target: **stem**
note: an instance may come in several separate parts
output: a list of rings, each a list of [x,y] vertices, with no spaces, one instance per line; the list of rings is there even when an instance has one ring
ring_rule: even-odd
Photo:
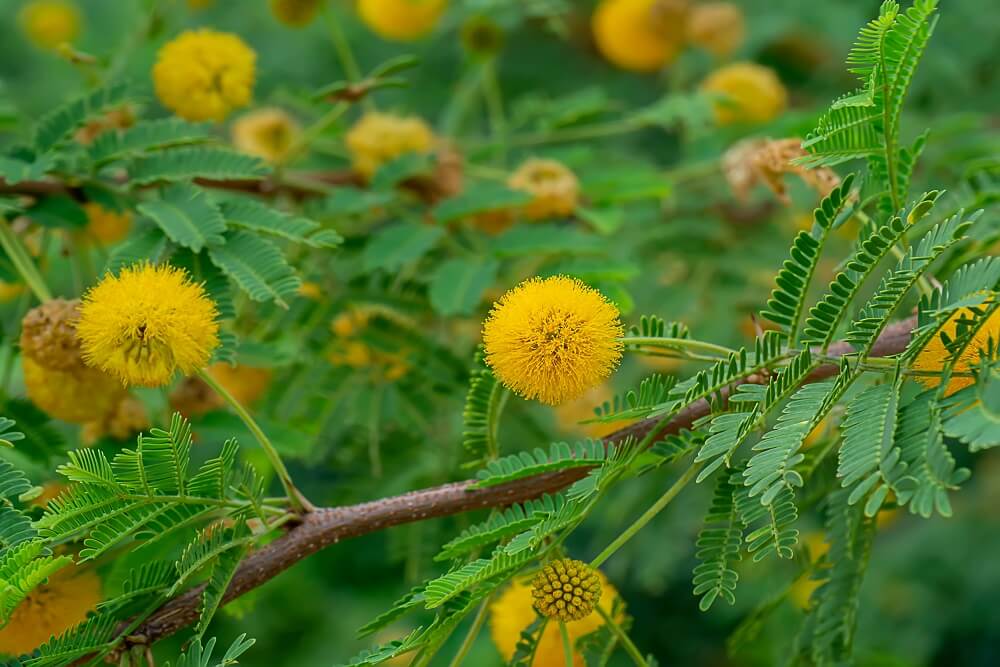
[[[629,336],[618,339],[627,345],[658,347],[677,349],[690,349],[713,353],[727,358],[736,352],[727,347],[703,341],[685,338],[649,337],[633,337]]]
[[[608,612],[599,605],[595,608],[605,622],[612,630],[634,662],[637,667],[649,667],[642,654],[625,631],[615,621]]]
[[[565,663],[566,667],[574,667],[573,658],[573,651],[565,621],[560,620],[559,623],[559,628],[562,640]]]
[[[324,17],[329,27],[331,40],[346,76],[353,82],[360,81],[362,77],[360,69],[351,49],[348,41],[337,20],[333,15],[332,11],[324,9]]]
[[[488,596],[482,603],[479,608],[471,626],[458,651],[450,663],[450,667],[459,667],[462,663],[475,641],[486,619],[490,599]]]
[[[303,496],[293,483],[287,469],[270,440],[243,405],[238,401],[204,369],[199,369],[197,373],[198,377],[212,388],[236,413],[255,437],[270,461],[285,491],[293,508],[301,513],[308,513],[315,509],[311,502]]]
[[[590,563],[590,567],[596,569],[635,535],[640,530],[647,524],[675,498],[684,487],[695,477],[702,466],[700,463],[692,463],[682,476],[644,513],[609,545]]]
[[[52,300],[52,296],[40,273],[6,219],[0,216],[0,244],[25,283],[38,299],[42,303]]]
[[[506,120],[503,107],[502,94],[496,72],[496,62],[494,58],[485,65],[482,83],[482,89],[487,108],[492,138],[500,142],[500,153],[501,163],[506,162],[506,146],[504,140],[506,133]]]
[[[323,115],[301,133],[297,141],[291,146],[285,159],[285,163],[289,164],[307,148],[308,148],[312,140],[324,132],[328,126],[340,118],[348,110],[348,104],[343,102],[339,102],[334,105]]]

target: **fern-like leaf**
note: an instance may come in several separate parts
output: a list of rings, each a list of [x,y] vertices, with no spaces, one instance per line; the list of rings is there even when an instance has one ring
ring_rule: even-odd
[[[240,231],[228,234],[225,244],[209,248],[209,256],[213,262],[243,290],[254,301],[273,301],[280,306],[287,307],[286,298],[296,293],[301,285],[301,281],[279,250],[273,243],[249,232]]]
[[[154,221],[173,242],[197,252],[207,246],[218,245],[225,241],[223,234],[226,229],[225,219],[203,190],[188,183],[176,183],[162,190],[160,199],[139,204],[137,210]]]
[[[258,179],[267,175],[270,170],[259,158],[221,148],[195,147],[180,147],[143,155],[131,161],[128,171],[130,184],[134,186],[145,185],[158,182],[187,181],[196,178],[224,180]]]
[[[600,466],[609,457],[613,455],[614,447],[610,445],[606,447],[602,441],[589,439],[572,445],[564,442],[552,443],[548,452],[538,448],[531,452],[524,452],[488,462],[487,467],[476,474],[477,481],[472,488],[484,488],[543,473],[570,468]]]
[[[720,596],[731,605],[735,603],[734,593],[739,576],[732,566],[739,561],[742,538],[742,527],[734,500],[735,489],[730,475],[719,475],[710,508],[696,542],[696,557],[700,562],[693,570],[694,595],[701,596],[699,608],[706,612]]]
[[[248,198],[242,198],[224,202],[221,206],[222,215],[229,225],[279,237],[316,248],[335,248],[343,242],[343,238],[335,231],[322,228],[319,223],[303,217],[290,215]]]
[[[87,150],[89,159],[97,166],[150,151],[177,146],[205,142],[211,138],[210,127],[206,124],[194,124],[175,117],[143,121],[122,131],[105,131],[98,135]]]

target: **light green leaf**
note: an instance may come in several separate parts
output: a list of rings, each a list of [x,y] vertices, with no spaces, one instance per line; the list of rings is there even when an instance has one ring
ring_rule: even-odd
[[[203,191],[188,183],[179,183],[168,187],[162,191],[160,200],[141,204],[137,207],[140,213],[152,219],[172,241],[198,252],[206,246],[224,243],[223,233],[226,229],[225,221],[216,206],[210,202]]]
[[[300,280],[278,249],[273,243],[248,232],[240,231],[227,235],[224,245],[213,246],[209,248],[209,256],[213,262],[255,301],[273,301],[283,307],[288,307],[285,298],[296,293],[301,284]]]
[[[363,259],[366,270],[378,269],[397,270],[404,265],[417,259],[430,250],[444,234],[443,228],[417,223],[399,223],[387,227],[372,235],[363,252]]]
[[[495,280],[500,263],[496,260],[466,259],[456,258],[444,262],[433,275],[430,285],[429,296],[432,307],[441,315],[471,314],[480,302],[483,293]]]

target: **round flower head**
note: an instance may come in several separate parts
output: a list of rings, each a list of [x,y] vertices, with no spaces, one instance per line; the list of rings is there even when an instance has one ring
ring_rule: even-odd
[[[687,40],[719,58],[727,58],[742,45],[745,35],[745,24],[743,12],[738,5],[728,2],[710,2],[693,6],[687,25]]]
[[[102,418],[114,409],[124,392],[122,385],[113,377],[95,368],[81,367],[70,370],[58,370],[45,366],[26,354],[22,359],[22,365],[26,395],[39,408],[52,417],[68,422],[81,424]]]
[[[683,45],[683,27],[687,9],[687,0],[602,0],[592,16],[592,30],[598,48],[605,58],[618,67],[631,71],[650,72],[658,70],[674,60]]]
[[[521,396],[554,405],[576,398],[608,377],[621,359],[623,330],[617,308],[601,294],[578,280],[563,275],[544,279],[534,278],[522,283],[505,294],[493,307],[482,329],[487,362],[503,384]]]
[[[22,28],[33,43],[40,47],[48,49],[54,49],[64,43],[70,42],[78,35],[81,21],[80,14],[76,6],[63,0],[36,0],[25,5],[21,11],[19,17]]]
[[[70,371],[84,367],[81,357],[79,343],[76,333],[76,321],[79,316],[79,300],[53,299],[30,310],[22,319],[20,345],[23,355],[41,365],[55,370]]]
[[[107,209],[95,202],[89,202],[83,205],[88,221],[86,229],[87,233],[103,245],[114,244],[127,236],[132,224],[132,216],[128,211],[118,212]]]
[[[14,609],[9,622],[0,632],[0,653],[16,656],[29,653],[49,640],[52,635],[58,636],[85,620],[89,612],[94,610],[102,598],[100,578],[91,570],[82,570],[70,565],[59,569],[49,577],[47,582],[37,587]]]
[[[243,115],[232,125],[232,140],[236,148],[245,153],[257,156],[271,163],[281,163],[288,157],[290,150],[300,134],[300,126],[290,115],[281,109],[271,108],[262,108]]]
[[[461,27],[460,36],[463,47],[470,55],[483,58],[495,55],[502,49],[504,42],[504,32],[498,24],[486,16],[479,15],[471,17]]]
[[[940,334],[934,336],[917,356],[912,367],[917,371],[941,372],[952,355],[945,345],[942,334],[946,335],[951,342],[963,334],[958,330],[959,320],[971,320],[973,316],[969,310],[959,310],[948,319]],[[974,335],[971,341],[960,353],[952,369],[953,373],[969,373],[978,366],[981,354],[985,354],[991,339],[995,348],[1000,346],[1000,310],[993,313]],[[969,375],[952,376],[945,391],[947,396],[975,383],[975,379]],[[935,376],[915,376],[918,381],[928,387],[939,387],[942,378]]]
[[[542,616],[566,622],[579,620],[591,614],[601,597],[601,583],[595,572],[585,562],[569,559],[559,559],[543,567],[532,581],[532,595],[536,611]]]
[[[433,132],[423,120],[415,117],[402,117],[391,114],[376,112],[370,112],[363,115],[347,133],[345,139],[355,170],[367,179],[372,177],[380,166],[407,153],[427,153],[431,151],[434,141]]]
[[[204,29],[183,32],[160,49],[152,73],[157,96],[164,105],[183,118],[193,121],[222,120],[233,109],[245,106],[250,102],[255,74],[255,53],[236,35]]]
[[[201,285],[193,283],[183,270],[167,265],[137,264],[122,270],[118,276],[108,274],[85,295],[77,328],[85,362],[121,379],[122,383],[154,387],[166,385],[178,370],[187,375],[205,365],[218,343],[217,310]]]
[[[320,8],[321,0],[270,0],[272,14],[281,22],[291,27],[303,27],[311,22]]]
[[[417,39],[430,31],[436,24],[439,18],[446,8],[447,0],[358,0],[358,12],[362,21],[377,34],[387,40],[406,41]]]
[[[577,206],[579,193],[579,183],[573,172],[557,161],[537,158],[525,161],[508,179],[508,185],[513,189],[523,191],[532,195],[532,199],[523,209],[525,216],[532,221],[555,217],[563,217],[571,215]]]
[[[785,109],[787,102],[787,92],[775,73],[769,68],[751,62],[740,62],[724,66],[711,73],[703,82],[701,87],[704,91],[717,94],[722,98],[713,106],[717,121],[721,124],[730,124],[739,122],[762,123],[774,119]]]
[[[504,660],[509,661],[513,655],[522,630],[526,629],[537,618],[531,586],[514,579],[511,584],[490,606],[490,627],[492,639]],[[566,663],[558,623],[548,622],[540,638],[532,667],[560,667]],[[580,638],[600,628],[605,623],[599,614],[593,613],[579,620],[567,622],[566,626],[572,645]],[[598,570],[595,575],[603,592],[598,606],[610,615],[617,596],[617,591]],[[582,653],[574,652],[574,667],[586,667]]]

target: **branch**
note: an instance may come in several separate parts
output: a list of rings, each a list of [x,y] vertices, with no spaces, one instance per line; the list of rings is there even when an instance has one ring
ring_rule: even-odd
[[[248,556],[239,566],[223,599],[224,604],[263,584],[306,557],[342,540],[367,534],[398,525],[480,509],[505,506],[564,489],[587,474],[589,468],[576,468],[521,479],[493,487],[471,490],[475,480],[462,481],[351,506],[318,510],[307,515],[284,535]],[[126,650],[132,645],[149,644],[169,636],[198,620],[202,587],[197,587],[169,601],[147,619],[133,634],[126,638],[120,650]],[[702,400],[688,406],[669,422],[657,428],[658,420],[654,418],[642,420],[607,436],[605,442],[617,442],[629,436],[642,439],[656,429],[656,438],[690,428],[697,419],[710,414],[709,404]],[[917,318],[911,317],[886,328],[873,347],[870,356],[890,356],[904,351]],[[805,381],[814,382],[836,375],[839,366],[832,363],[819,366]],[[846,341],[831,345],[827,355],[838,358],[854,350]],[[764,378],[750,377],[746,383],[762,383]]]

